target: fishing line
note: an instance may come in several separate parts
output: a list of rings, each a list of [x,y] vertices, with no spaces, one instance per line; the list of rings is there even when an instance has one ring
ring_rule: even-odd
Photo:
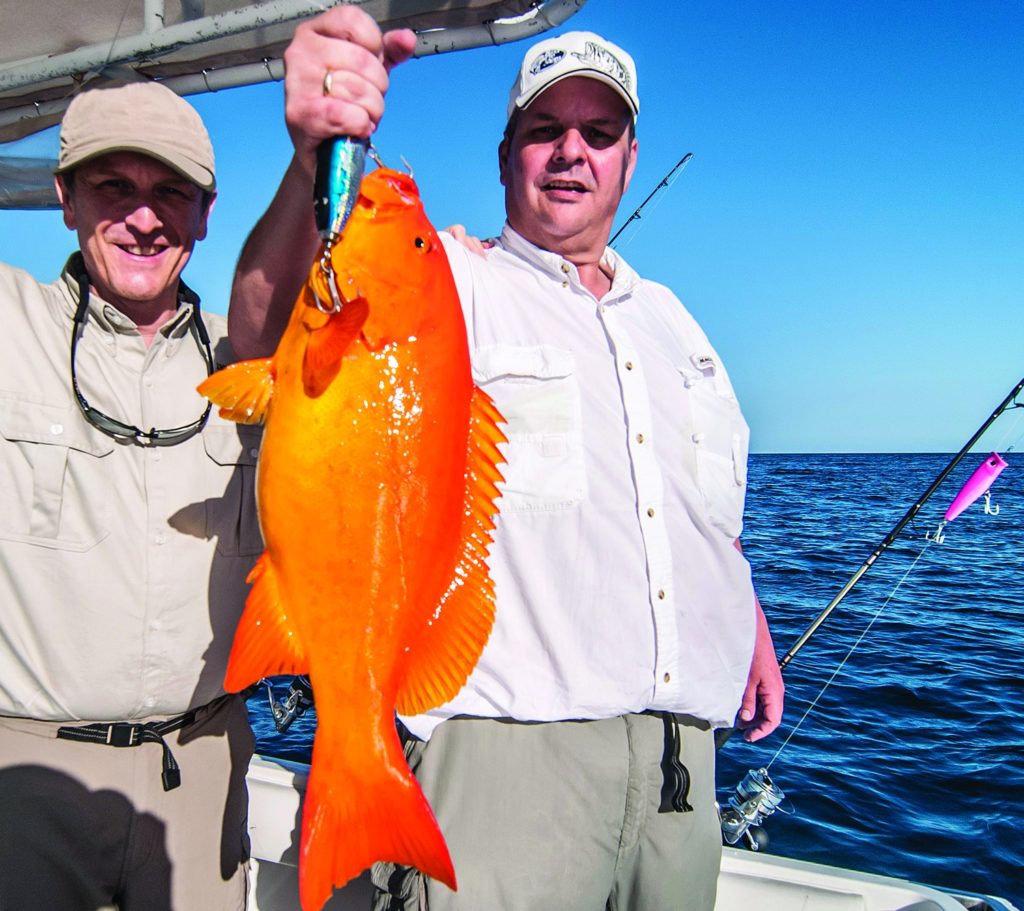
[[[928,546],[932,543],[929,539],[921,549],[913,562],[882,604],[874,614],[870,621],[839,664],[781,745],[766,766],[765,770],[769,769],[801,727],[810,714],[817,706],[826,691],[839,675],[854,653],[866,637],[877,620],[922,558]]]
[[[1024,435],[1024,405],[1018,403],[1014,403],[1013,407],[1016,412],[1015,419],[1009,423],[1002,437],[1002,445],[997,447],[995,451],[1008,453],[1016,450]]]
[[[101,73],[108,67],[113,56],[115,46],[123,27],[133,0],[126,0],[122,14],[112,37],[110,45],[106,59],[103,64],[96,72]]]

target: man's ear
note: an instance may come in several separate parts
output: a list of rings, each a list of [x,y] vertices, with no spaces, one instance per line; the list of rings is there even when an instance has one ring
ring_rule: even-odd
[[[199,223],[196,232],[196,241],[204,240],[207,235],[208,227],[208,220],[213,210],[217,195],[215,191],[208,194],[208,199],[206,203],[204,212],[201,215]]]
[[[507,172],[510,141],[506,138],[499,143],[498,149],[499,171],[501,186],[507,186]]]
[[[56,192],[60,201],[63,214],[63,220],[67,228],[75,231],[76,227],[72,194],[67,185],[63,175],[55,175],[54,180]]]
[[[623,188],[624,193],[628,187],[635,169],[637,163],[638,153],[638,142],[635,137],[631,142],[629,155],[624,175]]]

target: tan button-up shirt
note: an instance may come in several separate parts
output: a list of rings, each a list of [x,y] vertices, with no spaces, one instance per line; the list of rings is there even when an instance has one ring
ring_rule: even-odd
[[[69,276],[44,286],[23,271],[0,264],[0,621],[0,714],[49,720],[112,721],[183,712],[220,696],[227,657],[247,590],[245,578],[261,548],[253,488],[260,429],[222,421],[213,410],[204,431],[174,446],[146,446],[114,439],[87,423],[72,395],[69,362],[70,338],[78,287]],[[185,302],[147,348],[134,322],[93,294],[76,358],[79,387],[90,404],[109,416],[144,429],[180,427],[196,420],[206,405],[194,388],[206,375],[206,363],[189,328],[192,306]],[[203,313],[219,367],[232,361],[223,317]]]

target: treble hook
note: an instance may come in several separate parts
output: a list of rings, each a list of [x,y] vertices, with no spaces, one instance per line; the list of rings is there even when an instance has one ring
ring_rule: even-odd
[[[329,308],[325,306],[318,295],[314,294],[316,306],[319,311],[327,315],[341,313],[344,303],[337,291],[334,272],[331,261],[331,254],[332,244],[329,242],[324,244],[324,252],[319,264],[332,298],[332,306]]]
[[[945,540],[945,536],[943,532],[946,523],[943,519],[939,524],[935,531],[926,533],[925,538],[927,540],[941,545]]]
[[[1000,506],[991,504],[991,495],[990,491],[986,491],[984,495],[984,513],[988,515],[998,515],[1000,510]]]

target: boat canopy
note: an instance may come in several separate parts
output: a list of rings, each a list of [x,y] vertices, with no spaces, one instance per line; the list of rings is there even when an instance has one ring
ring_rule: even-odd
[[[57,124],[72,97],[92,80],[157,79],[183,96],[284,78],[281,57],[298,22],[337,4],[338,0],[114,0],[35,0],[30,4],[3,3],[0,12],[0,136],[0,208],[43,208],[57,206],[51,178],[56,159],[25,138]],[[364,9],[385,29],[407,26],[418,33],[417,56],[503,43],[539,34],[562,23],[585,4],[587,0],[348,0]]]

